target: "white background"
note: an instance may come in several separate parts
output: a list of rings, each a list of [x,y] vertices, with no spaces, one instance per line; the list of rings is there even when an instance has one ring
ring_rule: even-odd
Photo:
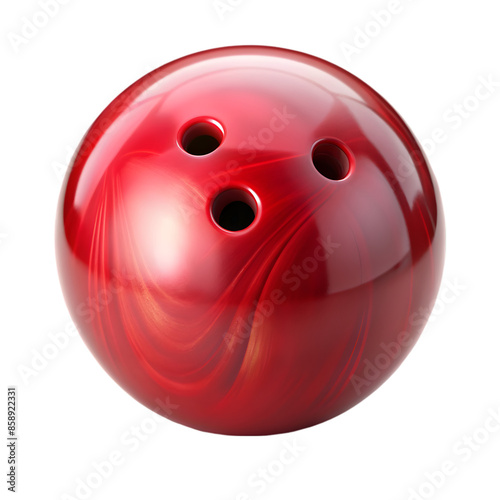
[[[498,313],[500,169],[500,49],[499,4],[490,0],[432,2],[424,0],[334,2],[320,1],[221,0],[219,12],[210,0],[182,1],[67,0],[42,27],[28,30],[25,19],[44,23],[39,2],[31,0],[1,2],[1,77],[0,284],[3,402],[8,383],[19,386],[19,454],[18,499],[125,498],[236,500],[241,499],[366,499],[375,500],[500,498],[500,427],[489,416],[500,413],[500,378]],[[70,155],[89,125],[114,97],[146,72],[178,57],[209,48],[237,44],[275,45],[305,51],[345,67],[379,91],[402,115],[427,150],[442,192],[447,226],[447,255],[443,284],[434,313],[415,349],[392,378],[372,396],[345,414],[319,426],[287,435],[253,438],[210,435],[163,420],[151,420],[152,414],[120,389],[99,366],[78,336],[69,336],[71,324],[58,283],[53,240],[55,211],[63,174]],[[105,478],[97,475],[95,465],[111,457],[122,457]],[[299,449],[291,464],[278,464],[286,443]],[[495,82],[489,92],[480,88],[481,102],[473,97],[483,79]],[[254,480],[270,467],[272,482]],[[445,461],[454,474],[438,474]],[[80,481],[92,483],[91,489],[76,488]],[[375,15],[391,7],[393,14]],[[0,457],[6,467],[6,447]],[[138,426],[141,437],[131,437]]]

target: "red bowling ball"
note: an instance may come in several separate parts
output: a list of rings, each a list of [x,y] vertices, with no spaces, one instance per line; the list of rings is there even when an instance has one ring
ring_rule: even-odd
[[[389,104],[365,83],[333,64],[305,54],[278,48],[245,46],[216,49],[184,57],[155,70],[128,88],[105,109],[85,135],[67,173],[61,195],[56,222],[56,253],[61,284],[69,310],[87,346],[107,372],[138,401],[174,421],[201,430],[225,434],[258,435],[292,431],[325,421],[351,408],[381,385],[396,369],[417,341],[438,291],[444,260],[444,219],[438,188],[422,149],[404,121]]]

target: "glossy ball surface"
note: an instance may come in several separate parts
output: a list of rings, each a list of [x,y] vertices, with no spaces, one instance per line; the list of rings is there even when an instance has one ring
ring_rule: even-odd
[[[228,47],[191,55],[156,69],[126,90],[101,114],[83,138],[64,183],[57,215],[56,246],[59,274],[66,302],[83,339],[105,370],[138,401],[170,419],[201,430],[229,434],[257,435],[290,431],[316,424],[346,411],[380,386],[405,358],[426,324],[422,312],[432,308],[441,278],[444,255],[444,221],[438,189],[426,159],[414,136],[393,108],[369,86],[337,66],[305,54],[269,47]]]

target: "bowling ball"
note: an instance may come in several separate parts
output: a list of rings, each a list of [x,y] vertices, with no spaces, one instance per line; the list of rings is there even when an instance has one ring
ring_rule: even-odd
[[[442,206],[436,182],[420,145],[401,117],[377,92],[348,72],[328,62],[306,54],[278,48],[243,46],[204,51],[166,64],[138,80],[109,105],[86,132],[66,174],[57,214],[56,249],[59,275],[67,305],[85,343],[111,378],[141,403],[176,422],[205,431],[238,435],[260,435],[292,431],[326,421],[352,407],[379,387],[403,361],[419,337],[438,290],[444,261],[444,226]]]

